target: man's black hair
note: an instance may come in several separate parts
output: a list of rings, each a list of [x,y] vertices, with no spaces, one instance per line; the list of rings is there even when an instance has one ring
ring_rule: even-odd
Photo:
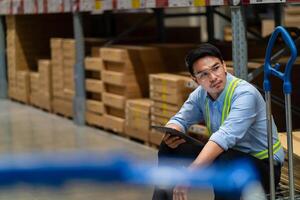
[[[223,58],[221,53],[219,49],[213,45],[209,43],[203,43],[196,49],[191,50],[187,55],[185,59],[186,67],[187,65],[189,72],[192,74],[190,75],[194,75],[193,66],[193,64],[199,59],[208,56],[216,57],[217,58],[222,62],[223,62]]]

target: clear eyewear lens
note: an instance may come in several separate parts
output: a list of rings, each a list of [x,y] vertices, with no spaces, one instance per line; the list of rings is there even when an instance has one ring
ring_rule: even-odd
[[[215,66],[202,72],[195,75],[195,77],[199,79],[200,80],[205,80],[209,78],[210,77],[211,77],[212,72],[215,75],[219,75],[221,71],[222,65],[217,65],[219,66]]]

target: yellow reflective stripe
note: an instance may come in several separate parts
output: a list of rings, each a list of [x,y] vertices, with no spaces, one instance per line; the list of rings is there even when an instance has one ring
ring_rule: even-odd
[[[235,89],[237,86],[237,85],[240,81],[240,79],[236,79],[234,82],[234,83],[230,92],[229,98],[229,102],[227,106],[227,109],[225,113],[226,117],[228,116],[230,110],[231,104],[233,93]]]
[[[231,81],[227,89],[225,99],[223,106],[222,113],[221,124],[224,122],[225,118],[225,114],[226,106],[228,103],[226,102],[230,101],[228,99],[229,92],[228,92],[231,88],[232,85],[234,81]]]
[[[223,123],[227,117],[228,116],[231,105],[231,100],[233,92],[235,89],[237,85],[237,82],[239,82],[239,79],[236,79],[232,81],[229,86],[226,93],[225,101],[223,105],[222,115],[221,124],[223,124]]]
[[[206,111],[205,109],[206,115],[206,123],[208,131],[208,134],[210,137],[211,133],[210,120],[210,116],[208,103],[208,99],[207,98],[205,103]]]
[[[268,158],[268,149],[267,149],[265,150],[264,150],[260,152],[253,155],[255,157],[259,159],[263,159]],[[279,140],[273,145],[273,154],[275,154],[280,150],[281,146],[281,144]]]
[[[265,150],[264,150],[260,152],[255,154],[254,156],[256,157],[260,157],[268,153],[268,149],[267,149]],[[273,150],[277,148],[278,148],[278,145],[280,148],[280,144],[281,144],[279,140],[273,145]]]

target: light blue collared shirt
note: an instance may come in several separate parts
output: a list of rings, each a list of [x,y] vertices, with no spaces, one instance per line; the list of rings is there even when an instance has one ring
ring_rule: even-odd
[[[179,125],[185,133],[191,125],[196,124],[205,120],[204,114],[205,110],[205,100],[208,99],[212,134],[209,139],[210,140],[215,142],[226,151],[230,148],[244,152],[254,154],[267,149],[267,129],[266,106],[264,99],[256,88],[246,81],[241,81],[237,86],[233,93],[230,110],[229,114],[221,126],[221,122],[222,110],[227,88],[229,84],[235,77],[229,73],[227,73],[227,79],[225,88],[216,100],[212,100],[204,89],[200,86],[193,91],[180,110],[176,115],[172,117],[168,123],[173,123]],[[284,159],[284,153],[282,148],[274,155],[274,159],[283,164]],[[275,144],[278,140],[277,128],[272,118],[273,144]]]

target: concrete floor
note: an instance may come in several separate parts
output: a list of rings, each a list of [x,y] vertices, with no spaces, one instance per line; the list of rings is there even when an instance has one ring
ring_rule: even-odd
[[[38,109],[28,106],[7,100],[0,100],[0,155],[7,153],[42,152],[47,152],[72,151],[80,149],[89,150],[106,153],[118,151],[126,152],[139,158],[147,160],[156,164],[156,157],[157,151],[154,149],[107,132],[94,128],[84,126],[84,127],[76,126],[73,121],[56,115],[47,113]],[[21,184],[12,188],[0,188],[0,199],[42,199],[77,199],[108,199],[112,200],[127,199],[151,199],[153,187],[134,187],[110,185],[100,185],[88,183],[73,183],[73,182],[61,188],[49,188],[33,187]],[[201,191],[202,195],[196,199],[211,199],[211,193]]]

